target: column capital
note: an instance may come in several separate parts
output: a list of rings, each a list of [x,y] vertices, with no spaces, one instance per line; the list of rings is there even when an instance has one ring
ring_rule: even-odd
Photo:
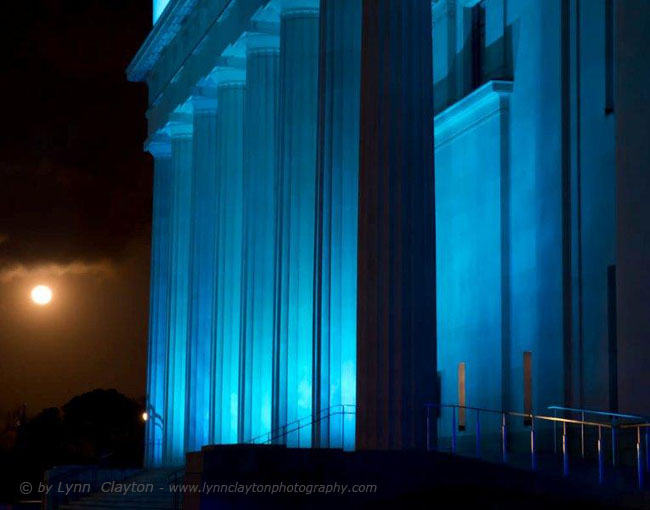
[[[300,16],[317,16],[319,12],[319,0],[272,0],[272,3],[280,13],[282,17],[299,15]]]
[[[247,56],[253,53],[279,53],[280,49],[280,36],[277,34],[273,34],[258,32],[248,32],[242,37],[246,46],[246,52]]]
[[[226,66],[216,66],[206,78],[206,83],[209,83],[211,87],[216,87],[237,85],[242,86],[246,83],[246,72],[245,68]]]
[[[172,139],[180,137],[191,137],[193,128],[192,119],[192,114],[190,113],[173,112],[169,117],[169,120],[164,129],[166,132]]]
[[[211,84],[204,84],[206,85],[192,87],[191,91],[190,100],[193,109],[193,113],[213,113],[217,111],[217,92],[215,87],[211,86]]]
[[[145,152],[149,152],[155,159],[170,158],[171,156],[171,141],[169,135],[163,132],[158,132],[149,136],[144,143],[144,148]]]
[[[217,62],[217,67],[245,68],[246,57],[252,53],[267,52],[279,52],[280,42],[279,30],[267,31],[257,27],[258,23],[253,23],[254,27],[253,30],[243,32],[235,42],[228,46]],[[279,23],[275,21],[274,26],[279,27]]]

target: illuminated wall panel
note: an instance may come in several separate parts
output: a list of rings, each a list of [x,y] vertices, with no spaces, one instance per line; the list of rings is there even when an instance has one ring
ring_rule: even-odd
[[[321,46],[319,85],[319,110],[316,255],[315,306],[315,344],[314,359],[315,373],[314,410],[320,417],[343,409],[341,405],[354,405],[356,401],[356,339],[358,184],[361,30],[361,0],[352,0],[342,3],[332,0],[321,1]],[[326,446],[353,448],[355,437],[355,418],[353,414],[345,414],[343,418],[336,414],[315,424],[320,446]]]
[[[508,173],[508,102],[512,88],[511,82],[490,82],[435,117],[437,289],[438,335],[438,360],[441,377],[441,400],[446,403],[458,401],[457,367],[460,362],[466,362],[466,391],[468,405],[502,410],[504,404],[503,379],[504,360],[509,356],[509,342],[502,323],[508,319],[504,273],[507,269],[503,255],[502,223],[507,220],[504,181]],[[441,434],[450,435],[450,420],[441,420]]]
[[[318,2],[288,2],[289,7],[282,12],[280,36],[280,98],[278,152],[278,165],[277,268],[277,325],[275,347],[275,384],[274,404],[277,408],[276,426],[310,416],[312,412],[313,298],[316,167],[317,89],[318,71]],[[311,444],[311,426],[306,426],[286,438],[288,445],[306,447]]]
[[[571,364],[570,347],[579,343],[566,326],[570,323],[571,276],[567,268],[571,265],[566,243],[571,231],[567,183],[568,155],[572,149],[565,134],[569,126],[564,116],[562,96],[567,77],[562,74],[562,29],[563,8],[561,3],[542,4],[532,1],[509,4],[508,14],[528,36],[518,42],[517,51],[513,53],[515,74],[513,93],[510,100],[511,136],[510,167],[508,185],[507,257],[510,283],[508,323],[510,341],[509,370],[512,382],[508,391],[506,408],[519,410],[523,401],[523,389],[520,383],[523,371],[523,351],[533,352],[533,401],[537,410],[564,401],[570,392]]]

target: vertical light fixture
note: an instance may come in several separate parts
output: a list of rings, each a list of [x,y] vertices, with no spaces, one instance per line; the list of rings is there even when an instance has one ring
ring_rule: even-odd
[[[458,413],[458,430],[465,430],[466,424],[466,410],[464,406],[466,406],[466,366],[465,362],[460,362],[458,366],[458,406],[459,404]]]
[[[523,369],[524,378],[523,382],[524,386],[524,414],[532,414],[532,353],[526,350],[523,354],[523,363],[524,371]],[[527,417],[523,420],[525,425],[530,425],[532,420]]]

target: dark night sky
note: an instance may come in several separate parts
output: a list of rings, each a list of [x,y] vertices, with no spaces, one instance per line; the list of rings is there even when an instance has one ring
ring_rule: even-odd
[[[145,395],[152,163],[141,147],[146,134],[146,87],[127,82],[124,70],[151,28],[151,1],[145,0],[25,0],[3,4],[0,33],[3,56],[0,77],[3,98],[0,146],[0,421],[6,411],[27,402],[29,415],[46,406],[60,406],[72,396],[97,387],[114,387],[135,398]],[[37,283],[49,284],[55,293],[51,305],[37,308],[29,298],[30,289]]]

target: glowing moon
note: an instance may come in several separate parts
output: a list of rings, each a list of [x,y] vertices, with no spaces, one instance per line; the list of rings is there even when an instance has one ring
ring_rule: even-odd
[[[31,297],[34,303],[38,305],[43,306],[47,304],[51,301],[52,297],[52,292],[50,288],[44,285],[38,285],[32,289],[31,293]]]

